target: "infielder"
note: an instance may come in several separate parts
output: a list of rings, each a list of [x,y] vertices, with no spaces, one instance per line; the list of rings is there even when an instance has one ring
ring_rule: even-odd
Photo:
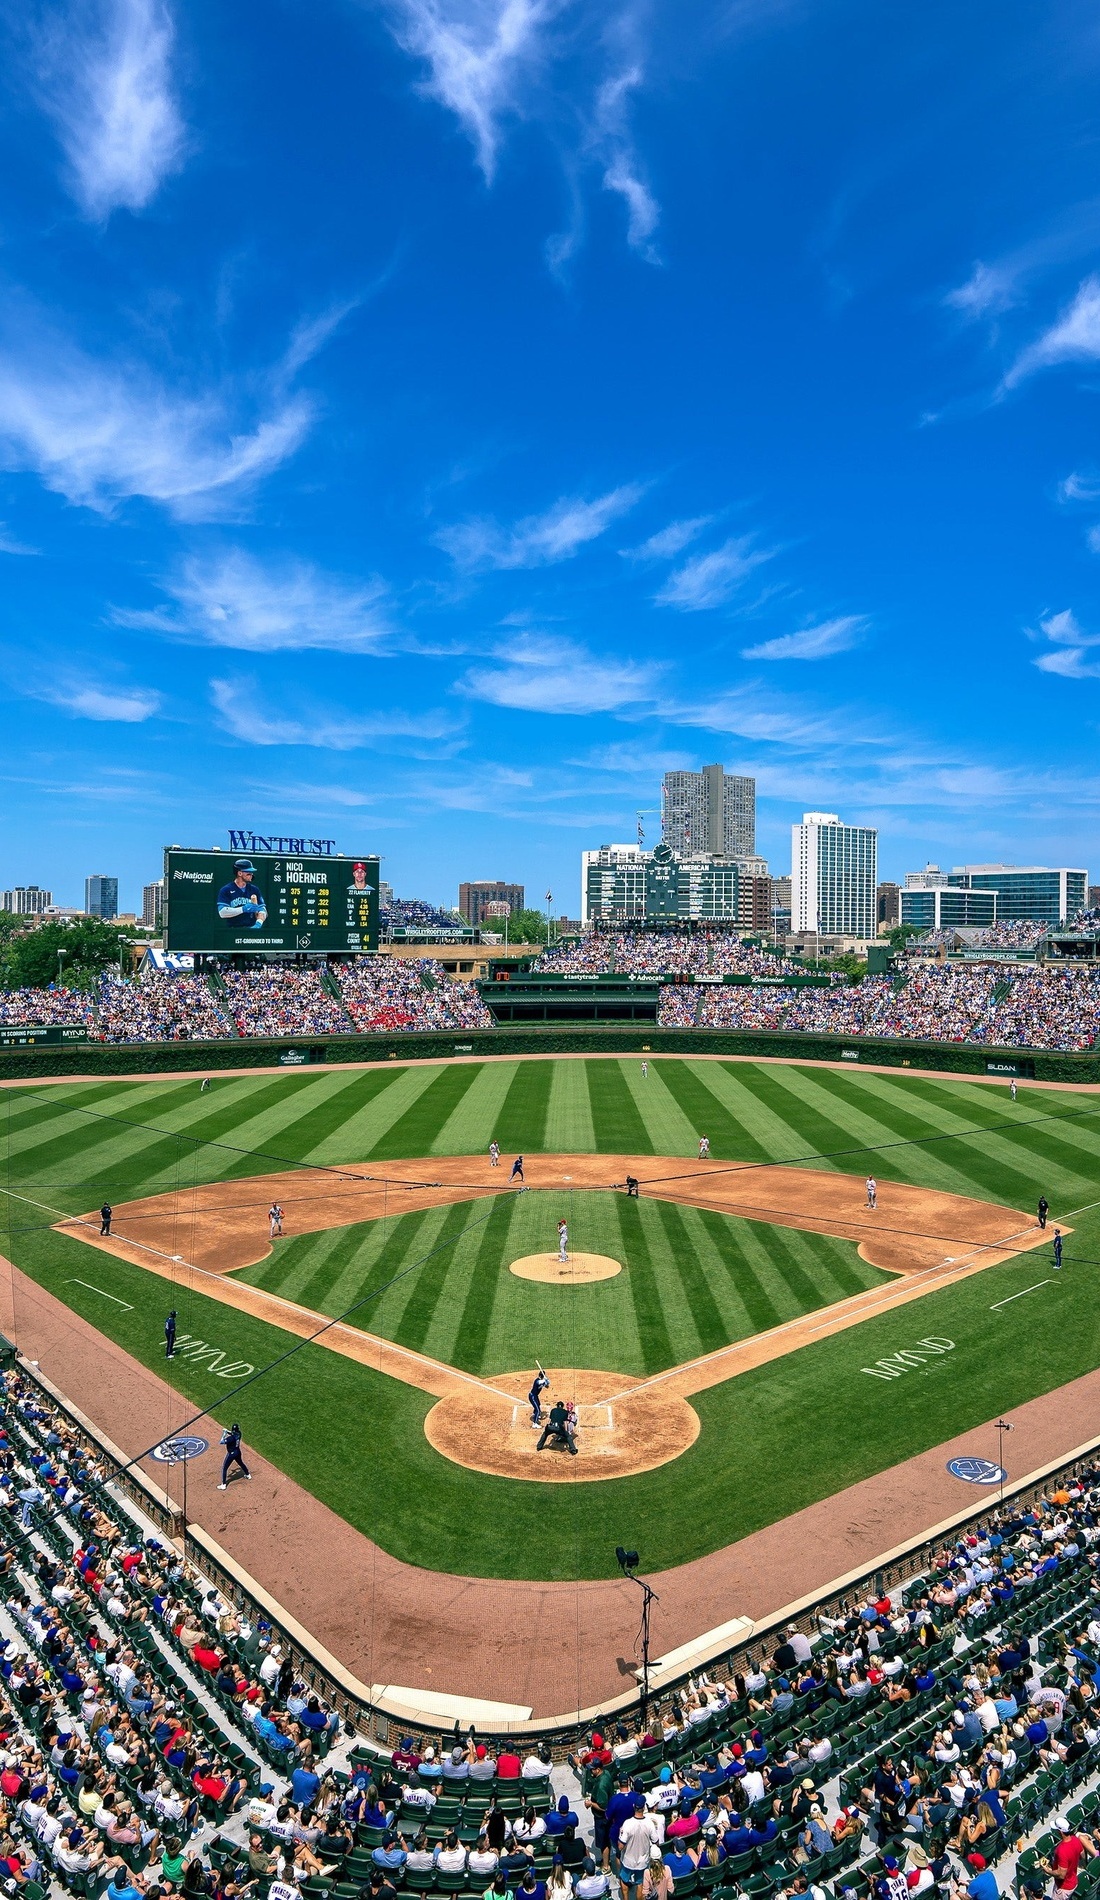
[[[877,1206],[877,1182],[873,1176],[869,1176],[866,1181],[866,1204],[868,1209],[874,1211]]]
[[[494,1168],[498,1167],[500,1154],[499,1145],[495,1139],[490,1142],[488,1152],[489,1156],[490,1166]]]
[[[710,1158],[710,1144],[708,1136],[702,1135],[699,1139],[699,1159]]]
[[[277,1202],[273,1202],[269,1210],[270,1235],[272,1239],[283,1234],[283,1211]]]

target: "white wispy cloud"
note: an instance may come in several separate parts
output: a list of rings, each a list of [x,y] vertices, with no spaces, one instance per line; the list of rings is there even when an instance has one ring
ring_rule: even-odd
[[[1042,369],[1069,362],[1100,361],[1100,277],[1091,275],[1082,282],[1072,301],[1056,322],[1021,353],[1002,381],[1004,390],[1014,387],[1028,376]]]
[[[1040,670],[1066,678],[1079,680],[1100,677],[1100,664],[1089,663],[1086,657],[1089,650],[1100,646],[1100,634],[1090,634],[1082,628],[1072,610],[1067,609],[1041,618],[1038,633],[1030,636],[1036,639],[1045,636],[1052,649],[1039,655],[1034,664]]]
[[[742,650],[742,658],[772,661],[803,660],[819,660],[850,649],[860,641],[870,622],[863,616],[841,616],[790,634],[776,637]]]
[[[22,310],[17,333],[0,338],[0,467],[36,473],[47,488],[71,501],[108,514],[123,498],[140,497],[163,505],[180,518],[206,519],[229,511],[236,496],[286,461],[302,443],[313,417],[312,403],[301,393],[252,398],[230,385],[196,394],[172,388],[138,362],[99,362],[34,323],[31,314]]]
[[[71,717],[101,722],[143,724],[161,708],[162,696],[152,689],[113,687],[70,673],[63,672],[49,675],[23,671],[17,677],[17,690],[25,696],[57,708]]]
[[[523,569],[553,564],[572,557],[582,547],[602,536],[609,526],[633,508],[645,493],[644,485],[631,482],[592,500],[562,498],[542,514],[525,517],[509,529],[488,518],[477,518],[445,528],[433,538],[459,567],[472,571],[479,569]]]
[[[502,665],[472,667],[457,684],[456,690],[466,696],[516,710],[563,714],[583,714],[612,711],[651,699],[663,669],[655,663],[640,663],[597,657],[577,642],[531,633],[522,634],[498,652]]]
[[[184,157],[185,130],[176,99],[172,68],[174,29],[171,13],[163,0],[75,0],[36,42],[36,75],[43,102],[54,121],[67,159],[72,192],[88,217],[100,221],[119,208],[139,211],[152,200],[165,177],[179,169]]]
[[[371,707],[345,717],[334,717],[328,708],[305,705],[300,694],[290,694],[288,711],[280,702],[281,688],[273,692],[252,679],[224,677],[210,681],[210,696],[223,731],[248,745],[308,747],[324,750],[395,749],[415,752],[417,743],[431,743],[430,757],[445,756],[462,729],[458,721],[442,712],[417,715]]]
[[[659,207],[647,181],[630,129],[629,112],[631,96],[644,81],[641,63],[636,60],[627,63],[611,74],[597,90],[590,142],[602,165],[602,181],[604,188],[622,198],[627,211],[627,239],[630,246],[652,264],[660,261],[652,241],[659,219]]]
[[[978,261],[965,282],[948,292],[943,300],[946,305],[973,319],[1001,312],[1012,306],[1017,300],[1017,271],[1008,265],[990,266]]]
[[[1090,550],[1095,553],[1100,553],[1100,525],[1094,525],[1086,531],[1086,543]]]
[[[0,523],[0,552],[15,556],[32,556],[37,555],[42,551],[37,548],[21,541],[6,528],[5,524]]]
[[[674,559],[712,523],[713,515],[675,520],[649,537],[636,548],[619,550],[627,558],[642,560]]]
[[[699,611],[727,605],[754,569],[773,558],[773,551],[757,549],[749,536],[728,539],[719,549],[693,557],[672,572],[655,597],[657,604],[672,606],[684,611]]]
[[[1090,502],[1100,499],[1100,476],[1088,470],[1075,470],[1065,477],[1056,490],[1056,499],[1068,503],[1080,501]]]
[[[113,617],[117,623],[207,645],[253,652],[314,649],[353,653],[379,652],[390,634],[384,585],[378,580],[356,583],[334,577],[305,562],[287,560],[264,564],[237,547],[209,557],[194,557],[185,562],[178,574],[161,584],[175,604],[172,609],[147,612],[116,609]]]
[[[478,163],[487,182],[493,179],[503,121],[522,114],[531,79],[547,56],[546,29],[563,8],[565,0],[395,0],[388,10],[396,39],[407,53],[425,62],[429,73],[422,89],[455,114],[472,142]]]

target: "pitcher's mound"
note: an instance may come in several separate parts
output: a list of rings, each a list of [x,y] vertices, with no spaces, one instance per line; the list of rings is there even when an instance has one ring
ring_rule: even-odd
[[[541,1453],[536,1450],[541,1432],[532,1426],[527,1396],[533,1371],[497,1375],[488,1389],[458,1391],[436,1402],[425,1418],[424,1431],[433,1448],[459,1465],[494,1475],[540,1482],[571,1482],[621,1478],[652,1469],[681,1456],[694,1442],[700,1430],[699,1417],[687,1401],[669,1392],[666,1385],[652,1386],[626,1375],[588,1370],[548,1369],[551,1385],[542,1398],[544,1418],[556,1399],[573,1400],[578,1410],[577,1456],[550,1442]]]
[[[611,1278],[622,1271],[621,1263],[611,1257],[590,1253],[578,1252],[569,1254],[563,1263],[556,1252],[520,1257],[511,1263],[510,1271],[519,1277],[536,1281],[565,1285],[580,1285]]]

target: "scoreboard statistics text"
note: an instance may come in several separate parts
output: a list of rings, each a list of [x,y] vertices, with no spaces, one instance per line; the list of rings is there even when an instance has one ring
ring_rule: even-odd
[[[186,953],[354,953],[378,948],[379,864],[378,856],[293,856],[171,847],[165,850],[166,949]]]

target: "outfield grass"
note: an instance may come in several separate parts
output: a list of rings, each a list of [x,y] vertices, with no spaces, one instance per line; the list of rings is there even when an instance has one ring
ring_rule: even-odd
[[[235,1277],[334,1317],[375,1293],[353,1316],[354,1324],[473,1373],[490,1374],[530,1367],[536,1361],[641,1375],[665,1369],[893,1278],[860,1259],[855,1243],[653,1200],[629,1200],[621,1194],[554,1190],[502,1195],[490,1208],[478,1201],[278,1241],[271,1258]],[[572,1250],[608,1255],[626,1266],[614,1280],[578,1287],[538,1284],[503,1271],[513,1259],[555,1249],[558,1216],[567,1218]]]
[[[46,1226],[52,1216],[200,1180],[239,1177],[287,1165],[478,1151],[495,1131],[504,1149],[693,1153],[698,1132],[709,1133],[713,1154],[743,1160],[787,1160],[938,1187],[1029,1208],[1045,1190],[1056,1217],[1100,1200],[1100,1102],[1023,1088],[1013,1109],[1004,1092],[962,1082],[734,1063],[654,1061],[644,1084],[637,1061],[568,1061],[430,1067],[218,1081],[200,1098],[197,1081],[92,1084],[9,1091],[0,1103],[8,1251],[22,1268],[163,1377],[164,1284],[128,1264],[89,1250]],[[652,1569],[690,1560],[1100,1364],[1096,1277],[1100,1269],[1100,1219],[1093,1209],[1075,1216],[1060,1277],[1035,1253],[699,1394],[700,1438],[686,1455],[660,1470],[610,1484],[545,1487],[468,1473],[435,1454],[422,1435],[428,1397],[314,1346],[233,1402],[250,1443],[398,1557],[435,1569],[516,1577],[612,1575],[616,1542],[638,1546]],[[183,1329],[261,1367],[286,1350],[287,1335],[194,1294],[183,1277],[177,1298]],[[860,1369],[932,1332],[955,1340],[954,1351],[892,1381],[869,1377]],[[223,1385],[209,1369],[181,1358],[167,1373],[198,1405],[221,1399]],[[730,1222],[761,1233],[770,1262],[792,1235]],[[1048,1284],[1004,1307],[993,1304],[1046,1278]]]

